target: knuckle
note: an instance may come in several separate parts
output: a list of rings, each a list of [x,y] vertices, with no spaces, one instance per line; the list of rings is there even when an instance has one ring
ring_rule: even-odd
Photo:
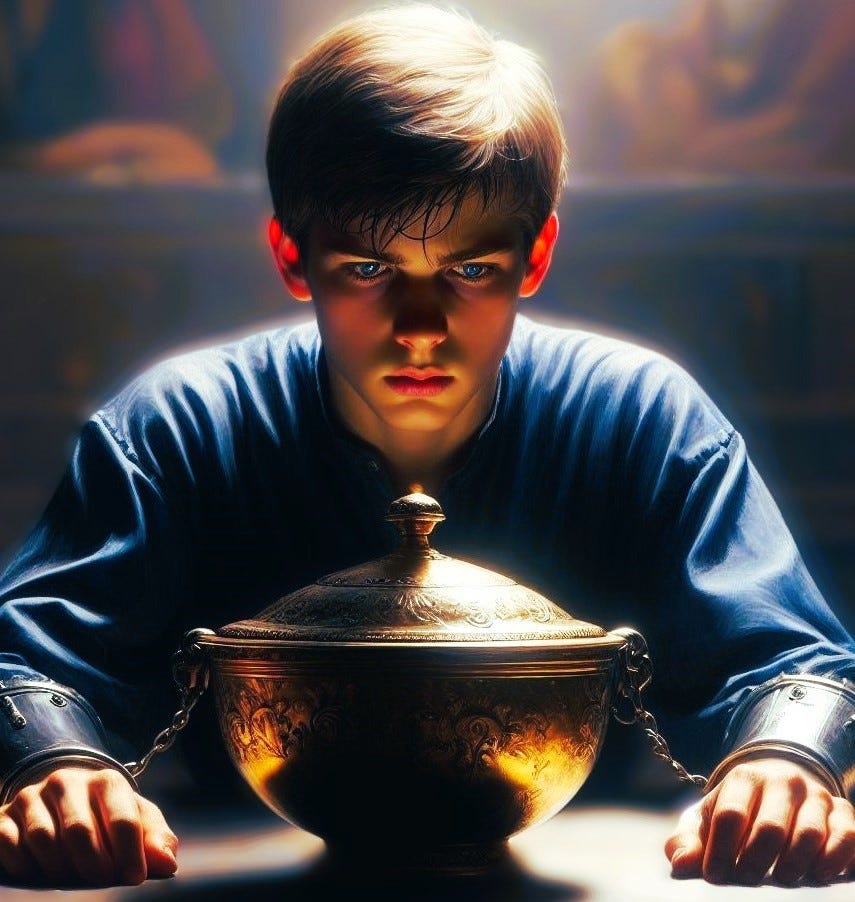
[[[780,783],[781,787],[789,791],[790,794],[802,796],[806,794],[808,783],[806,776],[801,773],[795,772],[772,781],[772,784]]]
[[[29,807],[40,798],[40,791],[36,785],[28,784],[20,789],[15,796],[11,804],[12,807],[20,811]]]
[[[743,762],[735,766],[728,773],[726,778],[732,783],[741,782],[752,786],[757,784],[762,777],[757,766],[752,762]]]
[[[828,816],[834,811],[834,797],[824,788],[816,793],[816,801],[823,817],[827,820]]]
[[[53,828],[43,823],[37,823],[33,824],[28,824],[25,832],[29,843],[35,848],[42,849],[48,848],[53,845],[55,838],[55,833]]]
[[[142,832],[142,826],[140,820],[129,813],[118,813],[113,816],[111,823],[113,828],[124,836],[133,836]]]
[[[59,771],[54,771],[47,775],[42,782],[40,793],[41,797],[60,798],[66,794],[67,788],[65,779]]]
[[[97,847],[97,841],[96,832],[93,825],[80,821],[73,821],[63,825],[63,830],[70,843],[73,843],[76,848],[91,851]]]
[[[830,796],[830,803],[833,811],[840,816],[847,819],[853,824],[855,824],[855,807],[847,799],[837,796]]]
[[[142,826],[139,821],[127,816],[115,817],[111,822],[111,832],[114,837],[117,844],[124,848],[131,848],[140,844],[142,838],[143,832]]]
[[[713,819],[717,826],[726,828],[739,826],[744,823],[747,818],[747,813],[744,808],[736,805],[726,805],[721,807],[717,807],[713,815]]]
[[[855,827],[853,827],[843,831],[840,837],[839,844],[845,848],[850,850],[855,854]]]
[[[764,820],[756,823],[756,841],[759,842],[772,845],[783,844],[787,837],[788,832],[786,827],[778,821]]]
[[[116,770],[112,768],[103,768],[96,771],[93,780],[98,784],[109,789],[116,789],[126,787],[131,788],[124,777]]]
[[[826,830],[818,824],[807,824],[802,826],[795,832],[794,838],[794,843],[812,848],[820,846],[826,838]]]
[[[794,832],[794,838],[809,845],[818,845],[825,840],[828,835],[828,831],[823,823],[816,822],[809,822],[798,826]]]

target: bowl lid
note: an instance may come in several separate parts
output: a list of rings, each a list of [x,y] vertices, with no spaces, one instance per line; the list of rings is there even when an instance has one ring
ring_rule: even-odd
[[[224,638],[347,643],[475,642],[598,639],[607,635],[603,628],[574,618],[544,596],[497,572],[441,554],[430,546],[428,535],[445,517],[437,501],[419,491],[393,501],[385,518],[397,526],[401,537],[399,548],[385,557],[321,577],[317,581],[280,598],[255,616],[220,628],[216,634]]]

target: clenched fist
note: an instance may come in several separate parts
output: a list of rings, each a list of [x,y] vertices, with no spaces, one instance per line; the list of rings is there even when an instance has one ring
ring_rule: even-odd
[[[57,887],[97,886],[138,884],[151,877],[169,877],[176,871],[177,840],[157,806],[136,793],[123,775],[114,769],[67,766],[58,768],[40,780],[22,788],[11,801],[0,808],[0,882]]]
[[[674,834],[667,840],[665,849],[675,877],[702,876],[710,882],[756,884],[762,881],[772,867],[773,879],[785,884],[793,884],[805,877],[820,882],[830,882],[842,873],[855,871],[855,811],[847,800],[831,795],[820,781],[799,765],[784,759],[766,758],[739,763],[699,802],[685,811]]]

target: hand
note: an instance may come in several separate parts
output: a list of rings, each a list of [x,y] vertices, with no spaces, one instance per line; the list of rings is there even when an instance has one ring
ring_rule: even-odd
[[[849,801],[831,795],[820,781],[804,768],[785,759],[765,758],[737,764],[702,800],[685,811],[664,847],[675,877],[702,876],[710,882],[760,883],[774,863],[773,877],[782,884],[794,884],[804,877],[823,883],[829,882],[845,871],[855,875],[855,812]]]
[[[135,792],[123,775],[114,769],[71,766],[58,768],[39,781],[24,787],[6,804],[0,807],[0,881],[58,887],[78,886],[136,885],[151,877],[169,877],[176,871],[177,840],[157,806]]]

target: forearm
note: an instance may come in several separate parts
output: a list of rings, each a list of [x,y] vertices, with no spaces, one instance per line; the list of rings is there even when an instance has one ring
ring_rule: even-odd
[[[111,754],[103,726],[93,708],[75,691],[45,678],[32,678],[29,674],[0,680],[0,806],[12,798],[21,787],[37,779],[44,773],[61,765],[108,766],[121,772],[136,790],[136,784],[130,772]]]
[[[722,760],[710,776],[709,787],[714,787],[733,766],[743,761],[764,757],[785,757],[806,768],[822,781],[833,794],[852,799],[855,795],[855,686],[848,680],[835,680],[810,674],[782,674],[774,679],[755,687],[736,708],[725,736]]]

